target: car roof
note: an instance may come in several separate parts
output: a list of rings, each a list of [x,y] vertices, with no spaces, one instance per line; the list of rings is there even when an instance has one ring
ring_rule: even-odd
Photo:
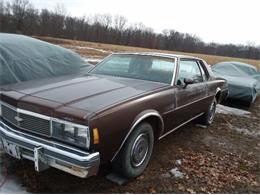
[[[120,55],[118,54],[133,55],[146,55],[159,57],[174,58],[179,58],[192,59],[201,60],[201,59],[196,57],[185,55],[176,54],[172,53],[168,53],[152,52],[119,52],[117,53],[113,53],[116,54]]]

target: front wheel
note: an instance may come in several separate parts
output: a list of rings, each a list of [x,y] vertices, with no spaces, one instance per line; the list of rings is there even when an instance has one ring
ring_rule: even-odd
[[[148,123],[147,122],[143,122],[138,125],[131,134],[126,142],[123,147],[121,151],[113,164],[114,170],[118,173],[124,177],[129,178],[133,178],[137,177],[143,173],[149,162],[153,150],[154,140],[154,135],[152,126]]]
[[[217,101],[215,97],[214,99],[210,105],[206,113],[203,114],[199,119],[199,123],[203,125],[207,125],[208,126],[212,124],[214,120],[217,106]]]

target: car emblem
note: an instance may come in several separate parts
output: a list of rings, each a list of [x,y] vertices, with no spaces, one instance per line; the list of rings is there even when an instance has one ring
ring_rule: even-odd
[[[17,122],[22,122],[23,120],[23,119],[17,116],[14,118]]]

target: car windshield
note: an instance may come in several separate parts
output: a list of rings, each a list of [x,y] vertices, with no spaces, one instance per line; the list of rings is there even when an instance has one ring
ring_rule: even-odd
[[[151,81],[158,82],[162,83],[171,84],[175,65],[175,59],[163,57],[146,55],[128,54],[114,54],[107,58],[94,68],[90,73],[95,74],[112,76],[130,78]]]

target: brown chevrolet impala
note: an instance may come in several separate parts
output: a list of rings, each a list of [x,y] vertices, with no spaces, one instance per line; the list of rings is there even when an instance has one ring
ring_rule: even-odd
[[[203,60],[192,57],[168,54],[148,53],[119,53],[107,57],[87,74],[83,75],[68,75],[52,78],[28,81],[6,86],[0,97],[0,141],[6,153],[18,159],[28,159],[34,162],[36,171],[46,170],[50,166],[83,178],[96,175],[101,164],[110,162],[119,174],[127,178],[137,177],[144,171],[151,157],[155,140],[159,140],[185,124],[195,119],[205,125],[210,125],[213,121],[217,104],[228,94],[226,81],[214,77]]]

